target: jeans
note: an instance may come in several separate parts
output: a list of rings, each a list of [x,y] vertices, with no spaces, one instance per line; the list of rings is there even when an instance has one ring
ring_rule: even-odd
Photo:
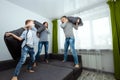
[[[70,46],[74,60],[75,65],[76,64],[79,64],[78,60],[78,56],[76,50],[75,49],[75,45],[74,47],[75,43],[75,39],[73,38],[67,38],[65,39],[64,50],[64,61],[67,61],[67,56],[69,44]]]
[[[42,46],[44,45],[45,49],[45,55],[44,59],[46,60],[48,57],[48,50],[49,42],[47,41],[40,41],[38,44],[38,49],[37,53],[35,57],[36,58],[35,61],[39,61],[40,54],[42,50]]]
[[[14,74],[14,76],[18,76],[20,72],[20,70],[22,66],[25,62],[27,57],[27,54],[31,55],[30,56],[30,61],[27,68],[29,70],[31,70],[34,62],[35,61],[34,52],[34,48],[31,48],[25,45],[22,49],[21,57],[16,67]]]

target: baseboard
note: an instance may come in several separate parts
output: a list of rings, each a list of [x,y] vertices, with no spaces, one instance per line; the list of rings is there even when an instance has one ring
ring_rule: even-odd
[[[16,66],[17,62],[18,61],[11,60],[7,60],[5,61],[0,61],[0,71],[1,71],[13,68]]]

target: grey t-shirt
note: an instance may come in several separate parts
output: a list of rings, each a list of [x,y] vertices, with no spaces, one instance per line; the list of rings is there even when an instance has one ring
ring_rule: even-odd
[[[65,22],[67,23],[62,23],[61,26],[63,28],[65,35],[66,38],[73,37],[74,37],[73,29],[74,27],[77,31],[78,28],[79,27],[69,22]]]
[[[50,34],[49,30],[46,30],[45,28],[45,30],[41,32],[40,37],[40,41],[48,41],[48,34]]]

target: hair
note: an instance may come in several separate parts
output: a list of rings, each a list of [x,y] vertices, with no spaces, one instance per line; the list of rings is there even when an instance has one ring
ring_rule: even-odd
[[[67,18],[67,16],[62,16],[61,19],[63,18]]]
[[[48,22],[44,21],[46,22],[43,22],[43,26],[44,25],[47,23],[48,25]],[[48,26],[45,27],[48,28]]]
[[[43,22],[43,26],[44,25],[47,23],[48,25],[48,22],[44,21],[46,22]]]
[[[29,22],[34,21],[29,19],[25,21],[25,25],[27,25]]]

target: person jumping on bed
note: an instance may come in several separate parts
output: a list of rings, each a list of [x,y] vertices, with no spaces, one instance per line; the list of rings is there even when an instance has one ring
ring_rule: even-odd
[[[64,49],[64,58],[63,62],[67,61],[67,57],[68,49],[69,45],[70,45],[72,52],[72,53],[74,60],[75,66],[73,67],[78,68],[79,68],[79,64],[78,57],[77,53],[75,49],[75,40],[73,30],[74,27],[77,31],[78,27],[79,20],[76,21],[76,25],[68,21],[68,18],[66,16],[62,16],[61,19],[62,24],[61,25],[62,30],[63,29],[66,39],[65,38]]]
[[[27,56],[28,53],[30,56],[30,61],[28,65],[28,68],[27,68],[29,72],[34,72],[33,68],[33,64],[35,60],[34,55],[34,46],[36,42],[35,38],[36,34],[36,30],[37,31],[33,26],[34,26],[34,21],[32,20],[26,20],[25,25],[25,32],[24,30],[20,37],[15,35],[16,34],[10,33],[9,32],[5,34],[7,35],[5,36],[11,36],[20,41],[23,41],[22,45],[21,56],[21,57],[18,63],[14,72],[14,74],[11,80],[18,80],[18,76],[20,72],[22,65],[25,63]]]
[[[39,34],[39,30],[38,28],[37,35],[40,39],[38,45],[38,49],[37,53],[35,57],[35,61],[34,66],[35,67],[37,62],[38,62],[40,58],[40,54],[42,50],[42,46],[44,45],[45,51],[45,55],[44,60],[47,64],[48,62],[48,49],[49,45],[48,38],[48,34],[50,34],[49,30],[48,29],[48,22],[43,22],[43,26],[45,27],[45,30],[40,33]]]

